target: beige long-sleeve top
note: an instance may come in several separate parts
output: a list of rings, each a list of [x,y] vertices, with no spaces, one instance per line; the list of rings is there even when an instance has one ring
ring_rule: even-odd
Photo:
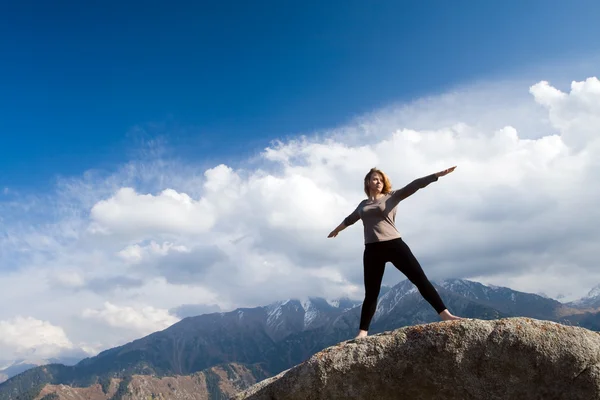
[[[433,174],[417,179],[400,189],[392,191],[375,200],[366,199],[360,202],[356,209],[342,221],[347,227],[355,223],[360,219],[363,221],[364,231],[364,240],[365,244],[390,240],[402,237],[401,236],[395,225],[396,208],[399,202],[413,194],[418,190],[439,179],[434,173]]]

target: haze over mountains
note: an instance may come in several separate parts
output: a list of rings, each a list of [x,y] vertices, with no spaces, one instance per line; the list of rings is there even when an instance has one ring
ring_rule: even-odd
[[[361,302],[348,299],[328,300],[321,298],[311,298],[303,300],[288,299],[260,307],[239,309],[229,312],[212,313],[186,318],[168,328],[86,359],[73,366],[55,364],[33,368],[12,378],[0,386],[0,397],[29,390],[39,391],[46,383],[85,386],[134,375],[189,375],[215,366],[236,363],[250,370],[273,375],[301,362],[313,354],[331,345],[351,338],[355,335],[360,315]],[[570,325],[578,325],[591,329],[600,328],[600,315],[594,308],[598,300],[597,290],[592,290],[588,296],[575,302],[565,304],[536,294],[525,293],[502,287],[488,286],[468,280],[450,279],[435,284],[446,304],[455,314],[469,318],[486,319],[519,316],[555,321]],[[439,317],[409,281],[405,280],[381,292],[377,313],[373,320],[371,334],[409,325],[439,321]]]
[[[61,364],[69,366],[74,365],[81,360],[81,356],[77,358],[73,357],[64,357],[60,358],[40,359],[22,359],[7,361],[0,361],[0,383],[29,369],[39,366],[50,364]]]

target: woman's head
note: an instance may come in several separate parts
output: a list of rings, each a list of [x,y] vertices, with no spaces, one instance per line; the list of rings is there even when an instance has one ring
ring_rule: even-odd
[[[364,182],[364,190],[367,196],[374,195],[379,193],[386,194],[390,192],[392,188],[391,182],[387,176],[384,172],[376,168],[372,168],[365,177]]]

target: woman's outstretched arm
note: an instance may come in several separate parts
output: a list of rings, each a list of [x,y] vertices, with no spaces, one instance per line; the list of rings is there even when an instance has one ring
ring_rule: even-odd
[[[341,224],[336,227],[333,231],[329,233],[328,238],[332,238],[337,236],[339,232],[340,232],[346,228],[347,227],[343,221]]]
[[[453,172],[456,166],[444,170],[421,178],[416,179],[404,187],[398,190],[392,192],[391,198],[392,196],[393,201],[398,202],[410,196],[419,190],[425,187],[431,183],[437,181],[439,177],[445,176],[449,173]]]
[[[355,223],[360,219],[360,215],[358,211],[358,206],[354,211],[343,220],[333,231],[329,233],[328,238],[336,237],[339,232],[340,232],[349,226]]]

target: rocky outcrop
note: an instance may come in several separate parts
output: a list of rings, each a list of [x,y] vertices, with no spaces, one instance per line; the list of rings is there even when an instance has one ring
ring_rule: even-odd
[[[349,340],[321,351],[299,365],[261,382],[231,398],[235,400],[325,400],[348,399],[475,400],[544,399],[587,400],[600,399],[600,334],[586,329],[526,318],[508,318],[489,321],[468,319],[411,326],[357,340]]]
[[[257,366],[249,367],[235,363],[231,363],[214,367],[191,375],[183,376],[164,377],[160,378],[147,375],[135,375],[126,380],[112,378],[105,388],[98,384],[83,388],[64,385],[45,385],[35,400],[43,400],[45,396],[52,395],[52,398],[60,400],[145,400],[149,399],[192,400],[225,399],[238,392],[249,387],[268,375]]]

